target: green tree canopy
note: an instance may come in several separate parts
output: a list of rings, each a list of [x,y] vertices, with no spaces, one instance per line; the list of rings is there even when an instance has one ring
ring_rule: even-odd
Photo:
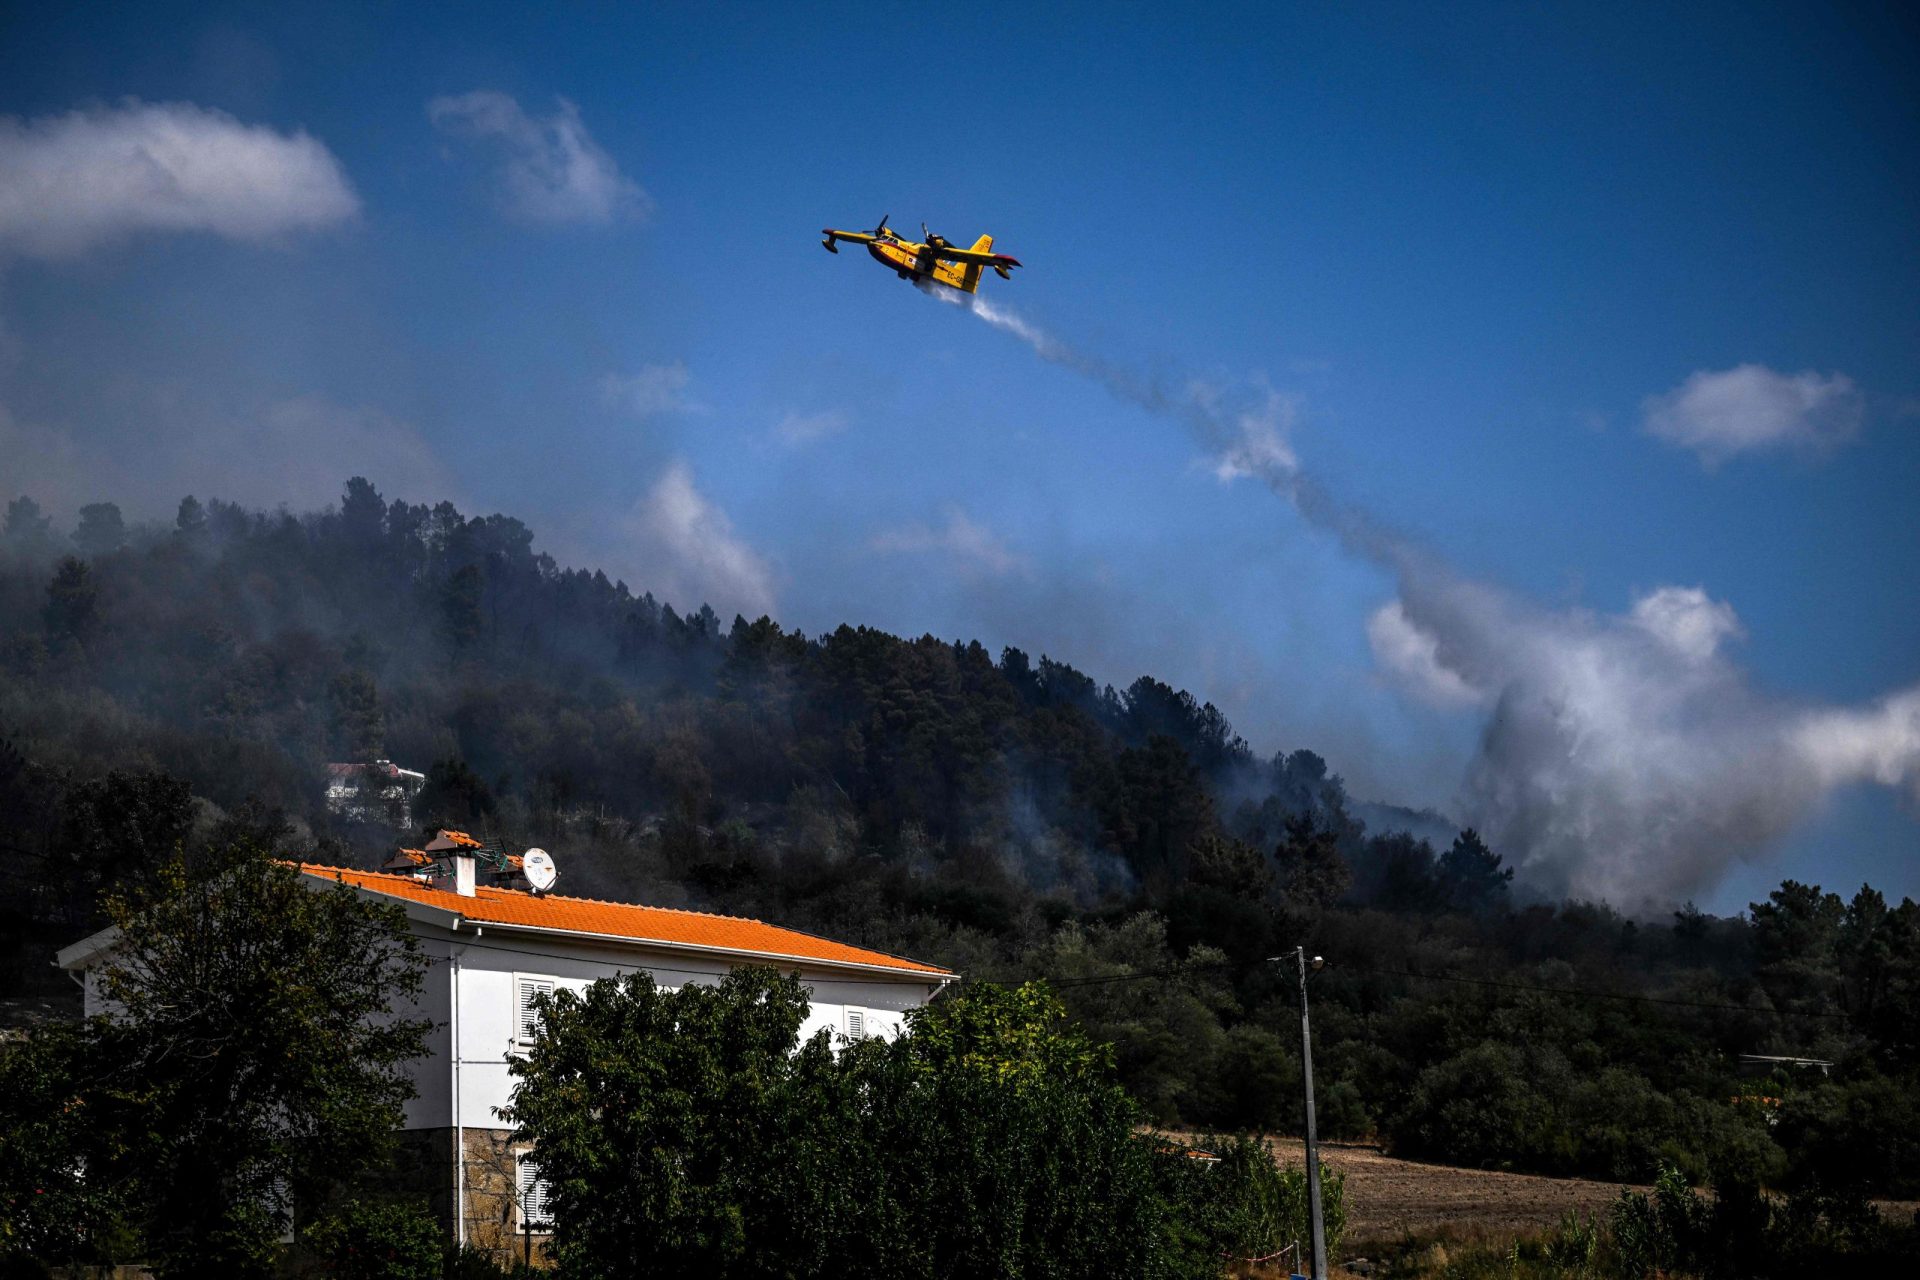
[[[127,532],[120,508],[112,502],[87,504],[80,508],[78,525],[73,536],[74,543],[85,557],[94,558],[110,554],[120,549],[127,541]]]
[[[39,1152],[38,1176],[79,1199],[66,1221],[94,1250],[126,1249],[165,1276],[266,1274],[291,1205],[311,1203],[386,1155],[412,1089],[403,1064],[422,1053],[427,1022],[391,1015],[420,993],[424,963],[398,909],[369,902],[344,885],[321,886],[245,843],[219,850],[213,875],[191,879],[180,861],[110,897],[107,910],[119,939],[94,976],[111,1013],[65,1039],[0,1060],[0,1076],[26,1087],[0,1092],[0,1171],[18,1176],[25,1140]],[[124,1225],[125,1243],[116,1245],[98,1225],[108,1215]],[[0,1233],[46,1231],[12,1213]],[[68,1170],[75,1154],[84,1158],[85,1176],[77,1185]]]
[[[905,1036],[835,1045],[826,1030],[799,1044],[809,996],[797,977],[740,969],[714,985],[695,983],[667,992],[640,973],[551,998],[532,1051],[511,1067],[518,1080],[509,1117],[548,1181],[560,1272],[581,1279],[619,1276],[1070,1277],[1219,1275],[1223,1231],[1247,1232],[1245,1222],[1216,1211],[1211,1190],[1181,1181],[1186,1160],[1136,1131],[1137,1109],[1113,1081],[1110,1053],[1071,1026],[1060,1003],[1042,987],[977,987],[909,1013]]]

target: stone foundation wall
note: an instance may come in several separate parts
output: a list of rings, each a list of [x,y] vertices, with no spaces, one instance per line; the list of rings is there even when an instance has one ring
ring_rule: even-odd
[[[464,1129],[465,1238],[469,1246],[488,1252],[496,1264],[509,1265],[522,1259],[528,1241],[518,1229],[516,1206],[518,1146],[511,1143],[509,1129]],[[458,1238],[453,1223],[455,1184],[452,1161],[454,1129],[405,1130],[400,1135],[394,1162],[382,1181],[399,1193],[426,1197],[430,1211],[443,1224],[449,1240]],[[531,1259],[536,1266],[551,1265],[546,1232],[532,1235]]]

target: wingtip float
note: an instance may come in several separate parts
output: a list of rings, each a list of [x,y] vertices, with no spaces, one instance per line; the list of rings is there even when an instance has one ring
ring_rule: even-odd
[[[851,231],[828,228],[823,230],[823,248],[837,254],[839,241],[866,245],[873,259],[894,271],[900,278],[915,282],[928,281],[968,293],[976,293],[983,269],[990,268],[1003,279],[1010,279],[1010,269],[1023,265],[1010,255],[992,253],[993,237],[982,234],[970,248],[960,248],[940,236],[928,232],[923,222],[923,242],[914,242],[889,229],[885,215],[872,231]]]

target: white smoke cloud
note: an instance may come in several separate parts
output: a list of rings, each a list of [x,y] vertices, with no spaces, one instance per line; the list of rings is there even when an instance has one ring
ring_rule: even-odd
[[[45,258],[67,257],[140,232],[205,232],[243,241],[266,242],[288,233],[320,229],[352,220],[360,203],[338,162],[324,144],[301,131],[285,134],[263,125],[245,125],[225,113],[184,103],[149,104],[130,99],[115,107],[95,107],[29,120],[0,116],[0,252]]]
[[[684,363],[676,362],[644,365],[633,374],[608,374],[601,382],[601,395],[603,404],[642,419],[675,412],[698,412],[702,407],[686,395],[691,376]]]
[[[724,617],[737,612],[751,618],[774,613],[773,571],[768,563],[735,533],[727,515],[696,488],[691,471],[683,461],[671,464],[647,493],[635,503],[622,527],[635,565],[626,578],[687,610],[709,603]]]
[[[1440,661],[1437,639],[1411,624],[1401,603],[1397,599],[1380,607],[1368,618],[1367,636],[1376,660],[1399,680],[1418,700],[1442,709],[1481,705],[1487,700],[1485,695]]]
[[[612,157],[590,136],[574,103],[557,98],[555,113],[542,118],[528,114],[512,96],[494,91],[477,91],[435,98],[427,104],[429,118],[442,132],[484,143],[497,157],[498,198],[502,211],[517,221],[540,224],[606,224],[622,218],[643,219],[652,209],[651,197],[621,171]]]
[[[1892,695],[1867,708],[1818,711],[1805,715],[1794,728],[1794,744],[1829,788],[1864,778],[1889,787],[1906,787],[1916,802],[1920,802],[1920,687]]]
[[[1920,690],[1907,691],[1866,710],[1808,707],[1763,690],[1718,651],[1721,641],[1741,632],[1732,608],[1694,588],[1664,587],[1638,600],[1624,617],[1545,610],[1410,557],[1399,565],[1402,617],[1427,642],[1439,667],[1494,701],[1460,806],[1464,818],[1487,832],[1536,888],[1635,906],[1669,903],[1712,887],[1734,860],[1760,860],[1836,788],[1863,782],[1910,784],[1920,770]]]
[[[1702,588],[1666,586],[1658,589],[1635,602],[1630,617],[1634,623],[1681,655],[1696,659],[1706,659],[1715,654],[1726,639],[1743,637],[1744,631],[1731,605],[1710,599]]]
[[[873,550],[885,553],[916,553],[939,552],[950,555],[965,573],[999,576],[1025,569],[1027,561],[1010,549],[999,536],[956,507],[948,509],[945,524],[938,528],[919,524],[882,532],[874,537],[870,544]]]
[[[1297,398],[1280,394],[1262,381],[1231,389],[1194,378],[1176,393],[1129,367],[1119,366],[1056,338],[1009,309],[995,306],[976,294],[966,294],[924,281],[915,284],[932,299],[960,308],[1026,344],[1038,357],[1091,379],[1119,400],[1185,425],[1209,453],[1209,466],[1223,483],[1242,478],[1257,478],[1290,498],[1299,499],[1293,487],[1299,465],[1287,439],[1298,411]]]
[[[1644,405],[1644,427],[1648,434],[1693,451],[1710,468],[1744,452],[1791,449],[1817,453],[1832,449],[1857,434],[1864,416],[1864,398],[1851,380],[1840,373],[1823,376],[1810,371],[1787,375],[1750,362],[1724,371],[1696,371],[1673,391],[1649,398]]]
[[[374,409],[340,405],[313,394],[242,407],[156,394],[140,404],[141,430],[88,431],[22,421],[0,405],[0,456],[8,459],[9,483],[53,510],[70,512],[80,505],[110,497],[127,507],[129,516],[170,517],[180,497],[187,495],[314,510],[336,500],[345,478],[361,473],[386,489],[461,500],[462,488],[416,426]]]
[[[1622,616],[1540,608],[1502,589],[1460,576],[1430,555],[1331,499],[1304,474],[1290,448],[1250,448],[1246,416],[1204,395],[1173,397],[1002,312],[973,303],[968,310],[1027,343],[1040,357],[1082,373],[1120,397],[1186,426],[1215,457],[1220,474],[1256,477],[1350,550],[1394,574],[1399,595],[1369,618],[1368,636],[1378,661],[1416,697],[1434,706],[1484,709],[1487,719],[1457,807],[1541,893],[1602,898],[1630,908],[1666,905],[1714,886],[1736,860],[1760,860],[1837,788],[1867,782],[1906,788],[1920,801],[1920,688],[1901,691],[1864,708],[1811,707],[1761,689],[1722,653],[1725,643],[1744,634],[1734,609],[1698,587],[1664,586],[1644,595]],[[1806,432],[1806,421],[1846,422],[1851,382],[1735,371],[1736,377],[1698,375],[1669,411],[1692,423],[1707,454],[1739,437],[1775,441]],[[1799,413],[1776,414],[1762,431],[1728,404],[1768,404],[1782,380]]]
[[[1300,406],[1297,397],[1283,395],[1261,383],[1254,404],[1237,409],[1227,408],[1221,391],[1208,383],[1189,383],[1189,396],[1202,413],[1233,425],[1237,434],[1219,450],[1212,469],[1222,484],[1243,478],[1259,478],[1279,475],[1292,476],[1298,471],[1298,460],[1289,442]]]

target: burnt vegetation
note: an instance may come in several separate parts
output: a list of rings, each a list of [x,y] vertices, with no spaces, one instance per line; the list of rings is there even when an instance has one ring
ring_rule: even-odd
[[[560,853],[563,891],[752,915],[951,965],[979,980],[1048,979],[1092,1038],[1113,1044],[1120,1080],[1158,1122],[1290,1130],[1298,1124],[1297,1018],[1288,977],[1265,958],[1302,943],[1336,962],[1315,984],[1322,1131],[1462,1163],[1638,1179],[1668,1164],[1697,1180],[1887,1194],[1920,1193],[1920,909],[1863,887],[1847,899],[1789,881],[1745,916],[1628,919],[1601,903],[1524,901],[1497,851],[1469,830],[1441,843],[1364,823],[1325,760],[1306,749],[1259,757],[1216,709],[1147,676],[1118,691],[1051,657],[849,627],[810,637],[557,565],[518,519],[391,501],[355,478],[335,509],[302,515],[185,498],[171,526],[129,525],[109,502],[91,505],[63,532],[25,498],[8,506],[0,549],[0,824],[7,995],[72,997],[47,955],[99,923],[102,894],[139,881],[225,824],[275,832],[313,858],[369,867],[408,832],[327,811],[326,763],[387,758],[429,775],[414,818]],[[1742,1078],[1739,1054],[1818,1058],[1833,1066]]]

